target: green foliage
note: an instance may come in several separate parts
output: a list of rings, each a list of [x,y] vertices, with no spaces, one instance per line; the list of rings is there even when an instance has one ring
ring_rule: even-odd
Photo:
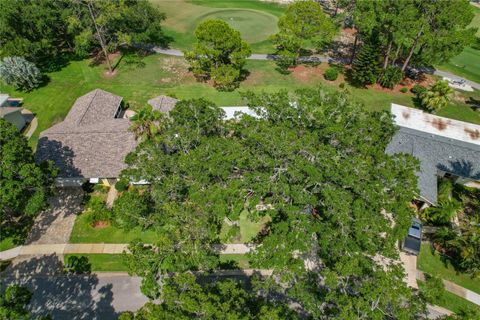
[[[337,79],[338,75],[338,71],[337,69],[333,67],[329,67],[329,68],[325,70],[324,77],[326,80],[333,81]]]
[[[440,301],[443,297],[445,289],[442,280],[439,278],[425,273],[425,284],[422,286],[420,291],[423,298],[429,303],[433,304],[436,302]]]
[[[151,180],[150,192],[156,217],[154,227],[158,234],[158,241],[152,246],[136,242],[129,245],[130,253],[126,257],[130,272],[144,278],[143,292],[155,299],[163,294],[167,273],[194,270],[208,271],[217,267],[219,261],[210,244],[218,243],[218,234],[225,217],[235,217],[244,212],[253,221],[268,215],[272,220],[256,240],[260,245],[252,256],[253,267],[272,268],[274,275],[262,290],[268,296],[280,293],[299,302],[304,310],[316,318],[329,315],[340,319],[390,317],[414,318],[422,309],[422,303],[403,282],[402,268],[394,266],[386,271],[369,257],[377,255],[393,257],[397,254],[396,243],[403,238],[414,214],[408,203],[415,195],[417,160],[407,155],[386,155],[384,151],[395,130],[389,113],[364,113],[362,105],[351,102],[344,93],[332,93],[319,88],[259,94],[245,93],[247,104],[261,117],[244,116],[235,121],[222,121],[222,111],[205,100],[180,101],[172,111],[163,131],[154,140],[142,144],[125,160],[129,166],[122,174],[136,180]],[[309,256],[313,270],[306,268],[304,258]],[[393,222],[381,214],[382,210],[392,213]],[[318,308],[318,300],[326,307]]]
[[[79,274],[90,273],[91,271],[91,265],[87,257],[85,256],[73,256],[73,255],[67,257],[64,268],[66,272],[71,273]]]
[[[470,308],[466,308],[452,315],[444,317],[442,320],[475,320],[480,318],[480,311],[478,308],[472,307]]]
[[[15,126],[3,119],[0,119],[0,161],[1,165],[0,176],[0,227],[2,230],[1,234],[6,235],[10,229],[15,232],[15,230],[20,231],[21,227],[17,224],[22,217],[32,218],[42,209],[47,205],[46,198],[49,193],[58,170],[53,167],[51,163],[44,163],[39,165],[35,163],[32,152],[24,135],[19,132]]]
[[[375,83],[379,74],[380,70],[378,66],[379,61],[379,57],[377,49],[373,45],[365,44],[361,49],[356,58],[352,66],[351,73],[351,77],[354,84],[362,86]]]
[[[195,76],[205,80],[211,78],[222,88],[230,87],[236,83],[239,79],[241,71],[246,63],[246,59],[251,53],[249,46],[241,37],[240,33],[232,28],[224,20],[206,20],[198,25],[195,31],[196,42],[191,51],[185,51],[185,59],[188,61]]]
[[[129,186],[129,182],[128,179],[124,178],[120,179],[115,183],[115,189],[118,191],[122,192],[128,190]]]
[[[321,7],[317,2],[308,0],[309,1],[300,1],[292,2],[288,7],[284,15],[278,20],[279,33],[273,37],[274,42],[279,50],[286,50],[294,53],[298,53],[300,49],[304,47],[306,40],[316,44],[317,48],[321,49],[332,40],[336,32],[336,27],[328,16],[322,11]]]
[[[403,79],[404,75],[400,68],[396,67],[386,67],[388,68],[382,72],[384,73],[380,76],[379,81],[380,85],[383,87],[392,89]]]
[[[405,93],[407,93],[408,92],[408,88],[404,87],[403,86],[400,90],[400,92]]]
[[[145,140],[152,139],[158,132],[162,130],[162,122],[165,116],[159,111],[154,109],[149,105],[148,105],[138,111],[135,115],[131,117],[131,125],[130,129],[134,134],[137,140]]]
[[[30,313],[27,309],[28,304],[29,304],[32,297],[32,293],[25,287],[19,286],[20,285],[10,284],[5,289],[0,292],[0,319],[6,319],[25,320],[30,319]]]
[[[452,220],[462,209],[462,203],[455,199],[449,199],[440,201],[437,206],[427,208],[421,211],[420,214],[421,218],[428,223],[431,223],[435,225],[442,225],[449,224]]]
[[[29,91],[39,86],[42,80],[42,75],[37,67],[33,63],[28,61],[21,57],[13,56],[11,57],[5,57],[1,63],[0,61],[0,78],[7,84],[12,86],[18,90],[22,90]]]
[[[438,81],[434,84],[429,87],[427,91],[423,92],[420,96],[422,106],[426,109],[431,112],[437,111],[447,106],[450,100],[450,98],[453,93],[453,89],[449,87],[448,82],[443,80],[442,81]]]
[[[144,230],[148,229],[153,223],[151,216],[152,210],[150,207],[150,200],[147,192],[141,194],[138,190],[134,189],[131,191],[122,193],[115,201],[113,205],[112,212],[113,217],[112,218],[114,225],[127,231],[139,226]]]
[[[464,227],[461,231],[461,234],[454,239],[449,242],[450,248],[453,249],[459,261],[459,267],[469,273],[474,277],[480,274],[480,227],[477,225],[472,225]]]
[[[411,92],[418,96],[422,95],[427,89],[427,88],[419,84],[416,84],[412,87]]]
[[[91,226],[95,225],[98,222],[111,221],[111,214],[110,210],[108,210],[106,206],[105,201],[102,197],[95,195],[91,195],[86,204],[86,211],[85,213],[88,217],[88,221]]]
[[[195,276],[189,273],[175,275],[175,276],[165,279],[162,294],[161,304],[156,304],[149,302],[136,312],[134,317],[126,314],[125,319],[180,319],[184,320],[191,319],[254,319],[265,320],[298,319],[285,303],[271,302],[244,289],[242,283],[238,283],[232,280],[222,280],[207,284],[201,285],[197,283]]]

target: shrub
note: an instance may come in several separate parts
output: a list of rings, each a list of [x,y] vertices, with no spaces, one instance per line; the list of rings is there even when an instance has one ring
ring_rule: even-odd
[[[107,209],[104,201],[100,196],[92,195],[86,204],[87,214],[87,220],[90,225],[94,225],[96,223],[100,221],[111,221],[111,212]]]
[[[37,67],[33,63],[28,61],[21,57],[5,57],[0,65],[0,77],[6,84],[11,85],[16,89],[29,91],[36,88],[40,85],[42,79],[42,75]]]
[[[116,182],[115,187],[116,190],[122,192],[127,190],[129,186],[129,181],[127,179],[123,178],[122,178]]]
[[[331,67],[325,70],[324,77],[326,80],[333,81],[337,79],[338,75],[338,70],[335,68]]]
[[[380,76],[379,82],[382,87],[393,89],[399,82],[403,79],[404,75],[400,68],[391,66],[386,69],[381,77]]]
[[[405,87],[404,87],[400,89],[400,92],[405,93],[407,93],[408,89]]]
[[[345,83],[343,82],[342,83],[341,82],[339,86],[341,89],[345,88]]]
[[[411,92],[414,94],[418,96],[427,90],[427,88],[421,85],[417,84],[416,84],[412,87]]]
[[[447,106],[450,100],[450,96],[453,94],[453,89],[449,87],[448,82],[443,80],[437,82],[428,88],[426,91],[419,95],[421,101],[421,105],[426,109],[431,112],[438,110]]]
[[[441,279],[430,275],[425,273],[426,280],[425,278],[425,284],[422,286],[420,291],[423,298],[429,303],[437,303],[442,301],[445,290],[444,285]]]
[[[91,271],[91,264],[86,256],[68,256],[64,268],[66,272],[71,273],[79,274],[84,273],[90,273]]]
[[[152,223],[150,216],[152,212],[150,205],[150,198],[148,197],[148,193],[141,194],[135,189],[124,193],[115,200],[112,210],[113,215],[112,219],[114,224],[119,227],[126,230],[130,230],[139,225],[144,230],[148,228]]]

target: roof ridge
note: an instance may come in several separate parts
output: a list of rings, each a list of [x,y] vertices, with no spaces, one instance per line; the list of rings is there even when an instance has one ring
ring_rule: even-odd
[[[81,118],[78,120],[77,125],[81,125],[80,124],[84,118],[87,113],[87,112],[90,108],[91,105],[97,94],[99,90],[98,88],[94,90],[94,94],[92,98],[91,98],[89,103],[87,107],[83,113]]]

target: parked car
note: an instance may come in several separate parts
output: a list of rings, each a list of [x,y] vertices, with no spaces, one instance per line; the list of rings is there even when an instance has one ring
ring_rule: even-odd
[[[414,255],[418,255],[420,253],[422,234],[422,224],[420,220],[416,218],[415,218],[413,219],[412,220],[412,224],[408,231],[408,234],[403,243],[402,249],[404,251]]]

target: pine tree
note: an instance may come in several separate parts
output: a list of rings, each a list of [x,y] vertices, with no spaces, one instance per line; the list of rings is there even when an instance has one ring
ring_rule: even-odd
[[[29,91],[39,86],[41,82],[42,76],[41,72],[35,65],[35,64],[26,60],[22,57],[12,56],[14,57],[5,57],[0,65],[0,77],[6,84],[14,86],[17,89]]]
[[[373,45],[369,44],[365,44],[360,51],[357,56],[353,64],[352,69],[352,79],[355,84],[363,86],[368,84],[372,84],[376,82],[379,72],[379,53]]]

